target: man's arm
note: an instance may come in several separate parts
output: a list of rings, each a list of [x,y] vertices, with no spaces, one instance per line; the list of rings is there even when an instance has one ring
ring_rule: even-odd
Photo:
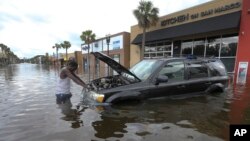
[[[73,73],[71,72],[67,69],[64,70],[66,75],[67,75],[67,77],[71,78],[73,81],[79,85],[80,85],[86,88],[87,86],[80,78]]]
[[[82,83],[85,85],[86,85],[85,82],[80,79],[75,73],[72,73],[72,75]]]

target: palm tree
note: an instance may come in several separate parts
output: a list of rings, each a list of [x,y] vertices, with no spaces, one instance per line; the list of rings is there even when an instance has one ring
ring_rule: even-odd
[[[6,64],[7,63],[6,60],[7,56],[6,52],[8,47],[5,45],[1,43],[0,46],[2,50],[2,58],[3,56],[2,60],[3,60],[2,64]]]
[[[4,44],[0,43],[2,44],[0,44],[1,50],[2,53],[4,49]]]
[[[14,60],[14,53],[11,51],[10,50],[8,57],[9,55],[9,59],[11,64],[15,63]]]
[[[57,60],[58,62],[58,51],[61,47],[61,45],[57,43],[56,42],[55,46],[52,47],[53,49],[56,48]]]
[[[11,63],[9,62],[10,60],[10,55],[11,51],[9,47],[7,47],[5,51],[7,59],[7,64]]]
[[[87,56],[88,54],[87,59],[88,70],[89,76],[88,80],[90,83],[90,62],[89,55],[90,43],[94,42],[95,40],[96,35],[93,33],[92,34],[92,30],[85,30],[87,31],[83,31],[82,34],[83,35],[80,35],[81,40],[85,42],[86,45],[87,43],[88,47],[88,52]]]
[[[72,47],[71,46],[71,43],[68,41],[64,41],[64,42],[60,44],[62,48],[66,49],[66,60],[68,60],[68,56],[67,52],[68,48]]]
[[[0,46],[1,50],[0,51],[3,55],[4,53],[4,44],[1,43]]]
[[[133,13],[136,18],[138,22],[139,27],[143,29],[142,45],[141,50],[141,55],[140,59],[142,60],[144,57],[145,38],[146,36],[146,29],[150,28],[151,26],[155,26],[158,21],[159,17],[158,18],[159,9],[155,7],[153,7],[153,5],[151,1],[147,1],[141,0],[139,3],[139,4],[138,8],[133,11]]]
[[[0,49],[1,47],[0,54],[0,65],[3,65],[4,63],[4,54],[3,49],[4,51],[3,47],[4,49],[3,44],[0,44]]]

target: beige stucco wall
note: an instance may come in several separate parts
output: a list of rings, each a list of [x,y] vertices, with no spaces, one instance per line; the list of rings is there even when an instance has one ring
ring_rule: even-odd
[[[242,0],[214,0],[197,6],[191,7],[187,9],[173,13],[160,17],[158,23],[153,27],[147,30],[147,32],[156,30],[163,29],[171,27],[176,26],[183,24],[190,23],[197,21],[202,20],[209,18],[214,17],[239,11],[242,9]],[[139,62],[140,58],[140,48],[136,45],[131,44],[130,49],[130,67],[131,67],[138,62]],[[239,7],[228,10],[221,12],[216,13],[214,12],[205,16],[201,17],[201,12],[209,11],[210,10],[214,10],[215,8],[219,8],[225,6],[225,5],[229,5],[233,3],[237,3],[238,1],[241,5]],[[169,19],[183,15],[189,14],[188,15],[189,19],[182,22],[178,22],[174,24],[164,25],[166,26],[161,26],[161,22],[165,20]],[[131,37],[130,41],[132,42],[135,38],[137,35],[142,33],[142,29],[140,29],[138,25],[133,25],[135,26],[131,26]],[[196,14],[200,15],[196,18],[192,19],[191,16]]]
[[[75,57],[75,53],[73,52],[74,53],[70,52],[70,54],[68,51],[67,55],[68,59],[71,57]],[[66,53],[61,53],[62,59],[63,57],[65,61],[66,59]]]

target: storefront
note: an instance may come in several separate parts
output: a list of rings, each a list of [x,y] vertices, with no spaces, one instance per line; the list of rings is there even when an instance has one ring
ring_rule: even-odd
[[[129,68],[130,50],[130,33],[126,32],[120,32],[122,33],[112,34],[114,35],[109,35],[109,43],[107,43],[107,37],[100,38],[95,40],[94,42],[90,44],[90,48],[89,52],[101,52],[107,55],[112,58],[116,61],[120,63],[127,68]],[[111,69],[107,64],[97,59],[92,55],[91,54],[89,55],[90,61],[89,59],[90,65],[90,72],[88,72],[88,57],[86,45],[85,43],[83,46],[82,44],[83,50],[83,55],[82,59],[83,65],[83,72],[86,73],[90,73],[91,78],[97,78],[106,76],[110,75],[114,75],[117,73]]]
[[[216,0],[209,2],[161,17],[160,18],[156,26],[147,30],[145,48],[144,58],[174,57],[184,57],[190,54],[192,54],[198,57],[214,57],[222,60],[229,72],[237,72],[237,63],[241,60],[237,59],[241,56],[238,51],[246,47],[249,43],[244,46],[240,46],[239,44],[242,32],[240,30],[242,27],[242,23],[246,23],[246,21],[242,21],[243,5],[245,10],[244,12],[245,16],[248,16],[248,23],[250,16],[250,7],[245,4],[250,2],[247,0]],[[140,48],[142,40],[142,29],[137,25],[131,27],[131,41],[130,56],[133,56],[130,61],[130,66],[132,66],[139,61],[140,55]],[[250,53],[246,56],[243,61],[249,61]],[[246,30],[249,31],[249,27],[245,26],[244,31],[246,35]]]

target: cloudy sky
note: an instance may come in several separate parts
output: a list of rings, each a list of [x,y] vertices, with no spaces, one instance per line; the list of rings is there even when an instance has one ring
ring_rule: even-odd
[[[45,54],[47,51],[51,56],[55,50],[51,47],[56,43],[60,43],[65,40],[70,41],[72,45],[68,52],[72,52],[76,50],[80,50],[80,45],[82,42],[79,37],[83,31],[90,29],[97,35],[97,39],[103,37],[107,34],[113,34],[125,31],[130,32],[130,27],[138,23],[132,13],[133,10],[136,9],[140,0],[0,0],[0,42],[6,45],[20,58],[26,57],[29,58],[36,55]],[[212,0],[151,0],[156,8],[157,6],[160,11],[159,16],[161,16],[191,7]],[[62,49],[58,51],[63,53],[66,51]]]

